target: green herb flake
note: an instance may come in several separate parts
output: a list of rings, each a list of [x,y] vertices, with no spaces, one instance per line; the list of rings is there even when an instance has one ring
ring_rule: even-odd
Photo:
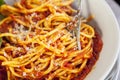
[[[0,0],[0,6],[4,4],[5,4],[4,0]]]
[[[0,0],[0,6],[4,4],[5,4],[4,0]],[[4,19],[5,18],[1,13],[0,16],[0,20]]]

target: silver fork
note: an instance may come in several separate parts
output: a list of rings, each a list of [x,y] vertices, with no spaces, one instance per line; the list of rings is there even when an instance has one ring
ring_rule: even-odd
[[[77,13],[75,13],[73,18],[71,22],[67,24],[68,30],[73,34],[73,38],[75,36],[77,40],[77,44],[78,50],[81,50],[80,37],[80,30],[81,22],[81,17],[80,19],[81,15],[82,8],[83,0],[74,0],[73,4],[72,2],[72,7],[76,9],[77,11]],[[71,25],[75,27],[71,30],[70,31],[69,26],[71,26]]]

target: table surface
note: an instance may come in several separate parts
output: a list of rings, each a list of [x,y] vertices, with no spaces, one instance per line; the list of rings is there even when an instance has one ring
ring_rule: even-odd
[[[112,9],[118,21],[118,22],[120,26],[120,5],[119,5],[113,0],[106,0]],[[120,80],[120,68],[119,71],[118,80]],[[120,62],[120,61],[119,60],[119,62]],[[115,80],[115,79],[114,78],[114,80]]]

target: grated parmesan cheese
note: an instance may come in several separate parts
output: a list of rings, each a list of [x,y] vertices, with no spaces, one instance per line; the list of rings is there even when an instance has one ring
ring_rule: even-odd
[[[23,72],[23,76],[26,76],[27,75],[26,72]]]

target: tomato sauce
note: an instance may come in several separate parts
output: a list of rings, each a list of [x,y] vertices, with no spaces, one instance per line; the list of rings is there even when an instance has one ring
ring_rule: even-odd
[[[71,80],[84,80],[84,79],[92,69],[95,64],[99,58],[100,52],[102,50],[103,44],[102,40],[100,35],[96,32],[95,34],[95,38],[93,38],[93,57],[92,57],[88,60],[87,64],[83,70],[79,73],[77,77],[76,77]]]
[[[78,76],[73,78],[72,80],[84,80],[84,79],[92,69],[99,57],[101,49],[102,49],[103,43],[100,35],[96,32],[95,37],[94,39],[93,37],[93,53],[92,57],[88,60],[87,64],[83,70],[78,74]],[[0,80],[7,80],[7,75],[5,67],[0,66]],[[41,79],[41,78],[38,80],[43,80],[45,79]],[[58,80],[58,78],[53,79],[56,80]],[[1,62],[0,60],[0,64],[1,66]],[[68,66],[68,65],[67,64],[67,66]],[[26,79],[25,78],[25,80],[26,80]]]

